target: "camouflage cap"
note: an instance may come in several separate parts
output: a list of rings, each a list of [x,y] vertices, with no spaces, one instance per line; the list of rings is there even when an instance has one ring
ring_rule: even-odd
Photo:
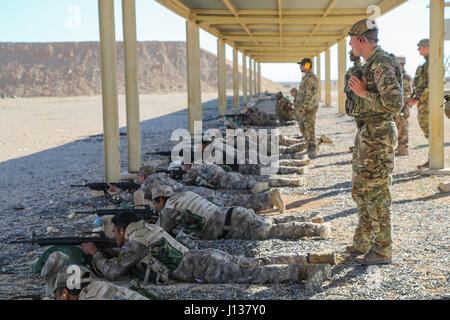
[[[374,30],[378,30],[378,28],[375,21],[371,19],[364,19],[357,22],[353,25],[348,33],[351,36],[360,36],[365,34],[366,32]]]
[[[56,289],[56,279],[59,272],[66,267],[69,260],[69,255],[59,251],[55,251],[49,256],[41,271],[41,275],[46,283],[45,288],[45,295],[47,296],[52,294]]]
[[[148,176],[155,173],[155,168],[151,166],[144,166],[140,168],[138,172],[139,175],[143,175]]]
[[[296,89],[295,87],[291,89],[290,92],[297,92],[297,87]]]
[[[169,198],[169,197],[173,196],[173,190],[170,186],[164,185],[158,185],[152,189],[152,200],[154,200],[159,197],[164,197]]]
[[[427,38],[428,39],[424,39],[420,40],[418,44],[416,45],[419,47],[429,47],[429,39]]]
[[[67,288],[72,289],[81,289],[81,284],[91,282],[89,269],[79,265],[69,265],[58,272],[56,279],[54,288],[53,293],[57,289]],[[69,284],[71,284],[75,287],[72,288],[68,288]]]

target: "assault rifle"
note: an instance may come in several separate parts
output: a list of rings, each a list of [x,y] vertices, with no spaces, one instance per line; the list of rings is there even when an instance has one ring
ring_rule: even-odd
[[[71,246],[79,245],[90,242],[94,243],[97,248],[102,249],[109,248],[113,248],[117,247],[115,240],[110,238],[104,237],[49,237],[37,238],[33,233],[32,239],[26,240],[14,240],[9,242],[9,244],[18,244],[25,243],[36,244],[40,246],[60,245],[64,245]]]
[[[103,191],[105,197],[113,203],[118,204],[116,203],[120,203],[120,199],[114,198],[111,195],[108,191],[109,187],[107,183],[99,182],[101,183],[89,183],[88,183],[87,179],[83,185],[69,185],[72,187],[86,187],[96,191]],[[133,192],[139,188],[140,186],[141,185],[134,182],[130,181],[128,182],[121,182],[109,183],[112,185],[129,192]]]
[[[185,173],[185,171],[180,167],[175,167],[171,169],[166,169],[158,168],[156,169],[156,173],[162,172],[165,173],[169,174],[172,179],[177,180],[182,180],[182,178]]]
[[[130,212],[135,214],[139,220],[144,220],[150,222],[156,222],[159,217],[159,215],[155,208],[148,206],[143,207],[145,208],[139,209],[97,209],[90,211],[75,211],[76,214],[96,214],[99,216],[112,215],[116,215],[122,213],[126,213]]]
[[[234,119],[237,119],[245,121],[248,119],[248,115],[246,114],[227,114],[223,116],[227,117],[232,118]]]

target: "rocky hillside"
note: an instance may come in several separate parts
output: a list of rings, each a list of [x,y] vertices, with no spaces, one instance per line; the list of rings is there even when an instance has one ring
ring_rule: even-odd
[[[101,94],[101,88],[100,51],[98,42],[69,43],[0,43],[0,94],[21,97],[44,96],[67,96],[96,95]],[[184,42],[167,42],[149,41],[138,43],[139,92],[143,94],[147,93],[181,91],[186,91],[186,50]],[[217,59],[215,54],[202,50],[201,55],[201,77],[202,91],[217,91]],[[123,42],[117,42],[117,77],[119,94],[123,94],[125,90],[124,83]],[[283,87],[263,77],[262,82],[262,90],[277,91]],[[227,87],[232,90],[232,63],[227,60]]]

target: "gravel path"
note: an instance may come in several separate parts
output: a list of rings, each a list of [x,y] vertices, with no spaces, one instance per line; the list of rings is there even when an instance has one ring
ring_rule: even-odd
[[[356,207],[351,197],[351,154],[347,148],[353,144],[355,125],[348,117],[338,114],[335,108],[320,108],[318,113],[316,133],[328,135],[335,143],[323,146],[319,154],[311,163],[305,176],[306,186],[298,188],[282,188],[282,194],[293,196],[300,195],[302,199],[298,212],[319,212],[332,227],[331,240],[302,239],[297,241],[271,240],[264,241],[224,240],[195,242],[198,248],[214,247],[233,254],[257,257],[272,254],[331,250],[339,253],[339,263],[333,268],[332,279],[325,282],[321,292],[306,292],[304,284],[256,285],[240,285],[232,284],[216,285],[176,283],[165,286],[148,286],[167,299],[396,299],[450,299],[448,280],[450,275],[449,234],[450,193],[440,193],[437,187],[440,182],[450,182],[446,176],[420,176],[415,167],[427,159],[428,145],[417,124],[416,109],[412,110],[410,122],[410,156],[396,158],[393,188],[393,216],[394,238],[393,263],[385,266],[367,268],[354,263],[343,253],[346,244],[350,244],[357,220]],[[0,300],[16,295],[43,293],[43,281],[32,273],[31,267],[44,249],[28,245],[6,245],[6,241],[35,234],[46,234],[48,226],[56,229],[55,236],[72,235],[91,229],[94,217],[86,216],[71,220],[67,217],[72,209],[100,208],[109,204],[102,198],[91,198],[88,191],[68,187],[73,183],[79,183],[86,178],[92,181],[101,181],[103,177],[103,143],[101,134],[33,154],[0,163],[0,185],[3,191],[0,196]],[[175,128],[187,126],[187,109],[170,114],[142,122],[143,151],[168,149],[166,142]],[[212,100],[203,104],[204,118],[213,117],[217,112],[217,100]],[[126,137],[121,135],[121,167],[126,169]],[[274,100],[261,100],[256,107],[273,112]],[[449,167],[450,133],[446,130],[446,167]],[[281,133],[298,134],[298,127],[282,127]],[[209,121],[204,124],[205,128],[218,125],[220,121]],[[445,126],[449,128],[450,120],[445,119]]]

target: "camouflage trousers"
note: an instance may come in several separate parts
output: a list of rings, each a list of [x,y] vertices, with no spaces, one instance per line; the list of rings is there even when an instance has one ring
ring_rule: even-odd
[[[305,218],[301,216],[291,216],[292,220],[288,222],[280,221],[280,223],[273,219],[260,216],[255,213],[251,210],[241,207],[235,207],[231,215],[231,221],[228,233],[223,237],[226,239],[245,239],[254,240],[277,239],[296,239],[306,237],[320,236],[324,228],[323,224],[308,222],[304,222]],[[227,210],[230,208],[221,208],[218,210]],[[294,221],[298,219],[300,222]]]
[[[408,152],[409,148],[408,144],[409,142],[408,132],[409,122],[408,124],[409,112],[408,107],[405,107],[405,110],[404,115],[397,114],[394,116],[394,120],[398,131],[398,145],[397,150],[400,152]]]
[[[286,154],[289,153],[297,153],[302,152],[306,150],[308,146],[306,142],[302,142],[300,143],[294,144],[290,146],[281,146],[279,147],[280,153]]]
[[[279,145],[282,146],[289,146],[303,142],[303,139],[292,138],[287,136],[281,135],[279,135]]]
[[[243,164],[239,165],[239,173],[246,175],[262,175],[261,170],[262,166],[258,164]],[[302,170],[296,167],[288,166],[283,166],[279,165],[278,168],[277,174],[301,174]]]
[[[298,264],[280,264],[284,261],[289,261],[289,259],[278,258],[258,259],[252,259],[231,255],[223,251],[216,249],[205,249],[201,250],[190,250],[184,257],[176,269],[170,272],[170,277],[176,280],[186,282],[221,283],[274,283],[299,282],[299,268],[305,257],[299,256],[298,260],[302,262]],[[295,261],[295,257],[290,259]],[[273,262],[277,263],[272,265]]]
[[[215,186],[220,189],[230,189],[237,190],[246,189],[250,189],[258,182],[254,178],[250,176],[246,176],[236,172],[227,172],[218,178]]]
[[[424,103],[420,102],[418,105],[418,119],[419,125],[423,132],[426,138],[429,139],[429,108],[428,103]]]
[[[394,121],[385,121],[369,123],[362,123],[357,121],[358,129],[353,150],[352,166],[353,170],[352,181],[352,197],[356,203],[358,214],[358,224],[353,239],[353,244],[358,251],[365,252],[371,248],[375,252],[384,256],[392,256],[392,230],[391,211],[392,201],[390,188],[392,181],[392,174],[394,167],[394,148],[397,138],[397,131]]]
[[[315,130],[315,123],[317,111],[318,109],[318,105],[316,105],[309,111],[308,111],[303,115],[298,115],[296,118],[298,122],[299,128],[302,135],[304,136],[308,151],[314,151],[316,147]]]

